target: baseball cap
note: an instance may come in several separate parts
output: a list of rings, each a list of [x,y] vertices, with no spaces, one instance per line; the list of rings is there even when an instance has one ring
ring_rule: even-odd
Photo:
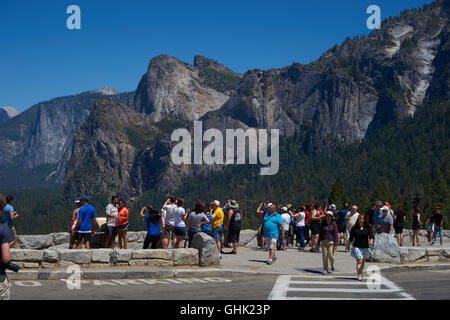
[[[333,213],[331,211],[328,211],[327,210],[326,215],[330,215],[333,216]]]
[[[386,206],[389,206],[389,202],[385,201],[387,202],[384,202],[385,207]]]
[[[220,202],[218,200],[214,200],[214,201],[209,204],[220,206]]]
[[[381,209],[381,211],[389,211],[389,208],[387,206],[383,206]]]
[[[283,211],[287,211],[288,210],[287,207],[283,207],[282,209]]]
[[[274,204],[272,203],[268,203],[268,207],[272,206]]]
[[[336,210],[336,205],[335,204],[331,204],[330,208],[333,210]]]

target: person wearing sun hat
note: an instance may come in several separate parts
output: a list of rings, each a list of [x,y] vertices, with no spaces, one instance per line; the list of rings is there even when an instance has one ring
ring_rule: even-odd
[[[239,242],[239,237],[241,229],[241,220],[242,214],[239,208],[239,204],[234,200],[230,200],[228,203],[227,219],[226,221],[228,233],[227,234],[228,240],[227,242],[232,244],[233,250],[229,254],[237,254],[237,250]]]
[[[331,265],[331,271],[334,271],[334,252],[337,247],[339,238],[338,237],[338,228],[336,223],[333,219],[333,214],[331,211],[327,211],[325,215],[325,219],[321,226],[318,242],[320,246],[322,251],[323,272],[326,276],[326,274],[331,273],[328,269],[328,260]]]

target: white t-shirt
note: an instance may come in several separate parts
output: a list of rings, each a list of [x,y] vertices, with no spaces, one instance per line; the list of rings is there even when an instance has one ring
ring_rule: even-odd
[[[284,230],[284,231],[288,231],[289,230],[290,220],[291,222],[291,217],[289,213],[283,213],[281,216],[283,222]]]
[[[176,207],[173,212],[174,216],[174,227],[185,227],[185,223],[183,219],[183,217],[185,214],[185,209],[180,207]]]
[[[106,214],[110,214],[113,215],[118,216],[118,208],[112,204],[111,203],[106,206]],[[118,222],[118,219],[107,216],[106,218],[107,224],[107,226],[112,227],[116,227]]]
[[[346,229],[351,230],[352,228],[356,223],[358,219],[359,215],[359,213],[357,212],[353,214],[351,213],[353,212],[349,211],[346,216],[346,221],[347,221],[346,225]]]
[[[300,212],[296,222],[296,226],[298,227],[305,226],[305,219],[306,215],[305,212]]]
[[[177,206],[173,204],[169,204],[162,208],[164,212],[164,222],[167,226],[168,225],[174,226],[175,221],[174,214],[174,210],[176,207]]]

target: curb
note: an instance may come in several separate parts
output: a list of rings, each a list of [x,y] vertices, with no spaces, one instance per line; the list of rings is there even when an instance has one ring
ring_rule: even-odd
[[[184,269],[172,270],[141,270],[137,269],[129,270],[81,270],[81,279],[86,280],[126,279],[153,279],[176,278],[216,277],[232,277],[243,276],[286,275],[292,275],[291,273],[279,272],[268,272],[241,270],[208,268],[201,270]],[[7,272],[9,280],[57,280],[66,279],[72,274],[65,271],[31,270],[25,270],[18,273]],[[416,265],[393,265],[380,267],[381,272],[387,272],[431,270],[450,270],[450,264],[437,264],[433,265],[427,264],[418,264]],[[354,274],[354,272],[340,272],[336,271],[334,275],[341,275]]]

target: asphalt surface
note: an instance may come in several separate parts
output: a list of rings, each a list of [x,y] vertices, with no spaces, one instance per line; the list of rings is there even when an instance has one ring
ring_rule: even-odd
[[[13,300],[129,300],[259,300],[320,300],[324,299],[337,300],[377,300],[450,299],[450,270],[444,271],[419,271],[388,273],[382,274],[379,286],[370,281],[358,282],[354,276],[333,274],[326,276],[314,273],[303,275],[279,276],[273,275],[245,276],[225,278],[214,277],[179,279],[174,278],[166,279],[104,280],[87,280],[79,282],[80,288],[69,289],[66,282],[61,280],[17,281],[12,281],[11,295]]]

